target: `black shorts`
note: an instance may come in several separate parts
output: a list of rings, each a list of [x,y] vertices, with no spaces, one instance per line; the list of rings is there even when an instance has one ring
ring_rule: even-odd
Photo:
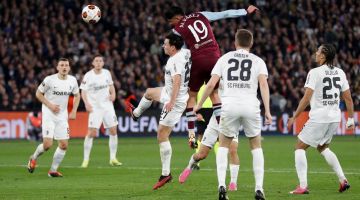
[[[202,115],[205,121],[196,121],[197,133],[197,134],[202,135],[203,135],[212,116],[213,110],[212,108],[203,108],[199,110],[198,113]]]

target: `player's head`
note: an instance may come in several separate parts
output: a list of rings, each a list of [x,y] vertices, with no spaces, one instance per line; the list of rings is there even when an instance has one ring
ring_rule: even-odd
[[[165,54],[169,55],[170,56],[174,55],[177,51],[181,49],[184,44],[184,42],[182,38],[180,36],[173,33],[169,33],[165,38],[164,42],[163,47]]]
[[[165,12],[165,17],[168,22],[171,26],[175,26],[183,17],[185,15],[183,10],[182,9],[182,8],[175,6],[171,6],[173,7],[169,7],[171,8]]]
[[[235,44],[236,48],[241,48],[250,49],[252,47],[253,43],[253,35],[249,30],[245,29],[238,29],[236,33],[235,40]]]
[[[321,65],[326,64],[331,68],[335,67],[334,66],[334,62],[336,51],[334,45],[330,44],[322,44],[318,49],[315,55],[316,62]]]
[[[70,63],[68,59],[66,58],[60,58],[57,64],[57,70],[59,74],[64,76],[68,74],[70,70]]]
[[[92,64],[94,68],[94,69],[98,70],[102,69],[104,65],[104,61],[103,56],[99,55],[95,55],[93,59]]]

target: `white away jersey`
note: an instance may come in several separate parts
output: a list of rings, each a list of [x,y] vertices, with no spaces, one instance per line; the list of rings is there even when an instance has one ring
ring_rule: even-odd
[[[86,73],[81,83],[80,88],[81,89],[87,92],[87,98],[92,107],[99,108],[104,108],[107,106],[113,106],[112,102],[109,97],[110,97],[110,93],[109,86],[113,85],[113,82],[110,71],[106,69],[102,69],[100,73],[98,74],[97,75],[93,69]]]
[[[314,90],[313,96],[311,98],[310,103],[311,109],[309,115],[310,121],[317,123],[323,123],[340,122],[341,112],[339,108],[340,98],[341,92],[345,91],[349,89],[349,85],[344,72],[342,69],[335,67],[332,69],[326,65],[322,65],[322,66],[312,69],[308,74],[306,82],[304,87]]]
[[[179,74],[181,75],[181,81],[179,93],[176,100],[178,103],[178,101],[183,102],[187,102],[189,96],[188,95],[188,85],[190,78],[191,61],[190,60],[190,50],[186,49],[181,49],[176,54],[169,58],[165,67],[165,84],[164,89],[165,91],[161,101],[164,103],[170,101],[173,86],[172,77],[173,76]]]
[[[44,96],[47,100],[53,104],[60,106],[60,113],[55,114],[46,106],[44,104],[42,105],[43,119],[46,121],[48,116],[57,119],[65,120],[68,118],[68,114],[67,107],[68,103],[69,95],[74,94],[79,94],[79,89],[77,81],[75,77],[71,75],[67,75],[67,79],[63,80],[59,79],[58,74],[52,74],[54,75],[47,76],[44,80],[39,86],[38,90],[45,95]]]
[[[255,105],[261,105],[257,98],[258,80],[258,76],[261,74],[268,75],[268,73],[265,62],[259,57],[245,50],[239,49],[241,50],[232,51],[227,53],[221,57],[219,59],[214,67],[212,71],[212,75],[217,74],[222,81],[222,92],[221,99],[223,103],[235,103]]]

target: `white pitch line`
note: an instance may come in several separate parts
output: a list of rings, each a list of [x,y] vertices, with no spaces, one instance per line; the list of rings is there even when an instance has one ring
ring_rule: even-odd
[[[161,168],[153,167],[143,167],[123,166],[114,167],[108,166],[90,166],[89,169],[120,169],[122,168],[132,170],[161,170]],[[282,168],[284,169],[265,169],[266,174],[267,173],[296,173],[295,169],[288,169]],[[343,169],[347,175],[360,175],[360,171],[357,169]],[[0,168],[11,167],[15,168],[16,167],[21,168],[25,168],[28,166],[26,165],[16,165],[0,164]],[[313,174],[334,174],[334,172],[330,171],[308,171],[308,173]],[[78,169],[82,168],[80,166],[66,165],[61,165],[60,168]],[[244,169],[240,168],[239,172],[252,172],[253,170],[248,168]],[[201,171],[216,171],[216,169],[210,168],[201,168]],[[41,165],[36,166],[39,168],[47,168],[50,166]],[[174,170],[181,170],[184,168],[171,168]]]

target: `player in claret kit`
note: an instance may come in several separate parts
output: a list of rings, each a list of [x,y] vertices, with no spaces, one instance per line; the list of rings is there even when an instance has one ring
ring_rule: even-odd
[[[195,140],[195,132],[194,132],[196,117],[195,113],[193,112],[193,108],[196,103],[197,94],[201,86],[205,83],[207,83],[211,76],[211,71],[221,54],[210,24],[210,22],[226,18],[234,18],[244,16],[255,12],[255,11],[259,9],[252,5],[250,5],[247,9],[229,10],[218,12],[210,12],[206,11],[202,12],[197,12],[185,15],[182,8],[174,6],[165,12],[165,17],[168,22],[173,28],[173,32],[181,36],[183,39],[187,48],[191,51],[192,63],[191,73],[189,85],[190,90],[189,93],[189,98],[186,110],[186,115],[188,123],[189,139],[191,147],[194,148],[197,146]],[[220,119],[221,106],[221,102],[218,95],[216,86],[215,91],[209,95],[213,104],[213,113],[215,116],[218,123]]]
[[[69,130],[68,119],[76,119],[76,114],[80,99],[78,83],[75,77],[68,74],[70,70],[70,65],[68,59],[62,58],[58,61],[57,68],[58,73],[46,77],[37,89],[36,94],[37,99],[42,103],[42,131],[43,143],[38,146],[35,151],[30,157],[28,164],[28,172],[33,173],[36,166],[36,161],[40,155],[42,155],[45,151],[49,150],[53,143],[53,139],[58,140],[58,146],[54,154],[52,164],[47,176],[52,177],[62,177],[62,173],[58,172],[58,168],[64,157],[67,150],[70,131]],[[69,114],[67,110],[68,100],[72,93],[74,96],[73,108]]]
[[[157,137],[160,149],[160,154],[162,166],[162,173],[157,183],[153,187],[154,191],[171,181],[172,177],[170,171],[170,165],[172,153],[172,148],[169,139],[170,134],[173,128],[179,121],[185,109],[188,98],[188,80],[189,82],[191,64],[190,57],[190,50],[180,48],[184,45],[181,37],[173,33],[172,34],[167,35],[164,42],[163,47],[165,54],[170,56],[165,67],[165,83],[164,87],[148,88],[138,105],[137,108],[132,107],[130,111],[132,118],[136,121],[144,111],[150,107],[153,101],[160,102],[164,104],[160,117],[159,126],[157,132]]]
[[[308,73],[307,79],[305,85],[305,92],[293,116],[289,120],[287,126],[290,131],[295,120],[306,107],[310,105],[311,109],[309,113],[309,119],[298,136],[298,140],[295,149],[295,165],[300,184],[298,185],[296,189],[290,192],[292,194],[309,194],[307,179],[307,167],[306,150],[309,146],[316,148],[335,172],[340,183],[339,192],[343,192],[351,187],[346,178],[336,155],[330,150],[329,145],[333,136],[336,132],[341,119],[341,111],[339,107],[340,97],[344,99],[348,113],[348,119],[345,127],[352,130],[355,126],[353,115],[354,115],[354,107],[348,82],[344,71],[334,65],[334,61],[336,52],[335,47],[331,44],[323,44],[318,49],[315,55],[315,60],[320,66],[313,69]]]

